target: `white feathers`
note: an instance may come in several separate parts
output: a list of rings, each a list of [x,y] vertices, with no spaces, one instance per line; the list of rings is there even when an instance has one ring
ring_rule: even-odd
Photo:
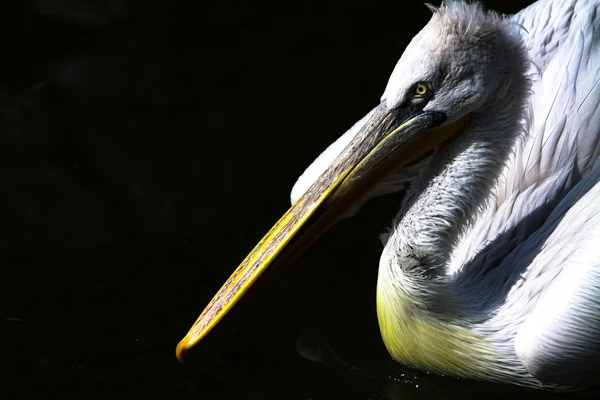
[[[514,352],[530,373],[542,382],[550,382],[567,386],[580,386],[592,383],[593,375],[589,371],[595,371],[599,365],[600,337],[598,330],[600,326],[600,253],[597,248],[600,238],[600,169],[596,169],[576,185],[554,210],[544,225],[511,253],[502,263],[501,269],[518,269],[524,271],[521,284],[512,288],[508,295],[509,300],[500,309],[495,317],[477,329],[487,333],[492,340],[500,340],[514,335]],[[502,325],[512,328],[503,332],[494,327]],[[504,340],[506,351],[511,351],[510,340]],[[509,324],[516,320],[522,324]]]
[[[522,44],[519,36],[514,34],[510,23],[493,12],[485,12],[479,4],[472,4],[450,1],[435,11],[430,21],[409,43],[393,71],[381,99],[391,109],[405,104],[414,84],[422,81],[429,82],[433,85],[435,97],[427,103],[425,110],[442,110],[448,115],[448,123],[453,121],[469,112],[479,109],[488,99],[484,96],[499,95],[514,77],[511,64],[523,60],[520,56]]]
[[[506,357],[501,368],[506,368],[506,380],[513,380],[516,373],[516,383],[552,387],[593,385],[600,354],[600,240],[600,161],[600,57],[598,1],[557,1],[545,0],[513,18],[514,23],[524,27],[520,31],[533,64],[528,74],[533,83],[526,110],[530,113],[524,119],[525,133],[517,142],[496,185],[488,192],[486,205],[463,220],[472,221],[453,244],[450,262],[445,261],[451,289],[460,298],[453,312],[464,315],[474,330],[496,346]],[[456,229],[460,226],[450,210],[456,206],[464,210],[468,203],[444,187],[441,197],[446,204],[433,203],[416,213],[429,221],[420,223],[417,216],[408,232],[404,217],[400,220],[395,245],[400,246],[405,235],[431,231],[430,212],[441,214]],[[476,188],[468,187],[464,179],[456,182],[457,189],[477,194]],[[451,303],[456,300],[440,294],[439,303]],[[468,163],[459,166],[467,173]],[[484,112],[496,112],[491,107]]]
[[[414,82],[431,81],[435,94],[424,110],[445,112],[450,122],[471,112],[475,115],[469,133],[436,152],[414,179],[415,171],[402,169],[388,188],[399,189],[414,178],[388,236],[380,264],[379,296],[386,299],[386,307],[393,307],[395,299],[410,297],[419,306],[412,310],[468,329],[492,345],[501,357],[488,367],[495,372],[490,379],[551,388],[596,385],[594,372],[600,367],[600,33],[600,0],[541,0],[511,18],[485,12],[479,5],[452,1],[435,10],[431,21],[410,43],[393,71],[382,98],[389,108],[402,107]],[[361,128],[364,118],[322,154],[300,179],[292,194],[292,201],[308,187]]]
[[[516,156],[506,174],[505,192],[501,186],[498,196],[501,202],[507,193],[513,193],[532,184],[542,181],[555,172],[563,168],[575,169],[580,175],[588,174],[591,166],[600,153],[600,147],[596,135],[589,132],[600,132],[600,113],[598,100],[600,96],[600,71],[597,23],[589,20],[596,12],[599,5],[591,2],[569,1],[564,3],[561,11],[574,16],[574,19],[561,19],[554,15],[554,19],[559,21],[558,32],[548,29],[543,30],[536,26],[531,26],[533,22],[518,14],[515,19],[532,30],[528,33],[523,33],[524,38],[534,40],[529,44],[531,57],[541,63],[539,75],[532,71],[534,82],[530,104],[529,131],[521,146],[516,149]],[[530,48],[539,41],[536,34],[551,40],[552,45],[538,48]],[[573,9],[577,9],[580,14],[573,14]],[[529,12],[525,16],[534,17]],[[534,15],[539,20],[539,13]]]
[[[593,164],[600,154],[600,84],[600,65],[598,61],[600,49],[595,31],[599,22],[590,25],[590,18],[598,7],[598,2],[568,1],[554,6],[561,6],[559,14],[549,14],[553,7],[540,7],[551,2],[537,2],[512,19],[525,27],[522,33],[532,59],[541,64],[530,71],[533,82],[532,91],[528,106],[527,131],[515,148],[490,199],[489,207],[479,216],[476,224],[460,241],[453,254],[450,270],[455,272],[490,241],[517,226],[522,226],[515,235],[504,243],[505,249],[496,247],[493,251],[504,252],[523,240],[523,235],[528,235],[546,218],[547,214],[580,179],[591,171]],[[579,12],[579,19],[566,19],[564,15],[573,15],[573,8]],[[558,21],[557,31],[548,22]],[[533,228],[524,227],[525,221]]]
[[[411,74],[416,73],[418,77],[427,76],[433,83],[435,95],[423,109],[445,113],[451,121],[473,111],[474,116],[468,133],[434,154],[413,185],[394,224],[396,228],[387,244],[404,255],[406,265],[411,257],[419,259],[424,269],[435,269],[446,263],[462,234],[476,219],[488,199],[501,169],[512,151],[516,139],[522,132],[525,100],[529,92],[526,57],[521,40],[513,36],[511,25],[494,14],[484,14],[480,7],[452,2],[434,15],[429,23],[412,41],[396,66],[386,90],[389,98],[401,98],[412,79]],[[466,17],[473,8],[474,18]],[[393,93],[398,90],[402,95]]]

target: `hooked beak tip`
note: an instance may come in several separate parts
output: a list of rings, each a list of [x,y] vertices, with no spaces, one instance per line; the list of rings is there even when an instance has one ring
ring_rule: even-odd
[[[190,346],[189,348],[187,337],[186,337],[179,342],[176,349],[176,355],[177,359],[181,362],[183,362],[186,355],[189,350]]]

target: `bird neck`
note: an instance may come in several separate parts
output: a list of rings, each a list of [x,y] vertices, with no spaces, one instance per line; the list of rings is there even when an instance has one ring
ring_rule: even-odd
[[[461,235],[486,203],[490,193],[512,149],[519,128],[516,123],[507,124],[505,132],[510,131],[510,136],[486,127],[499,125],[475,114],[471,130],[466,136],[438,151],[417,179],[406,198],[399,214],[395,221],[396,230],[393,239],[397,241],[394,247],[398,250],[400,258],[411,259],[406,265],[415,266],[428,275],[439,275]]]
[[[475,115],[469,133],[436,152],[411,188],[396,219],[381,258],[377,290],[377,313],[383,340],[390,354],[401,362],[430,371],[462,377],[493,379],[502,358],[484,339],[468,329],[468,321],[455,321],[460,315],[454,312],[460,304],[445,272],[451,251],[463,232],[484,205],[521,129],[520,124],[521,114],[509,110],[523,110],[522,99],[516,96],[507,96]]]
[[[382,257],[381,269],[392,269],[392,275],[414,280],[443,281],[446,275],[446,267],[453,249],[461,236],[487,203],[493,188],[514,147],[515,142],[523,130],[525,100],[530,86],[523,70],[521,74],[514,74],[507,85],[495,92],[493,97],[474,114],[470,129],[462,136],[438,149],[412,185],[395,220],[386,247],[388,257]],[[433,282],[428,282],[429,287],[434,288]]]

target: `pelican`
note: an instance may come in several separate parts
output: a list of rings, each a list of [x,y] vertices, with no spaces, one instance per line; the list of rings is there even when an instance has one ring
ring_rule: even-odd
[[[475,3],[448,1],[432,11],[430,22],[411,40],[394,69],[378,105],[331,146],[302,175],[292,190],[292,207],[263,238],[213,298],[176,350],[179,359],[210,331],[270,265],[286,265],[337,220],[352,213],[367,197],[407,187],[400,209],[383,239],[376,294],[377,314],[383,341],[392,358],[404,364],[437,374],[555,390],[574,390],[598,385],[600,359],[600,21],[598,0],[540,0],[513,16],[502,16]]]

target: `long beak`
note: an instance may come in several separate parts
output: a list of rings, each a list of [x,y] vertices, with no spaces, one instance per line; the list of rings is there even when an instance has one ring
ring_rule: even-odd
[[[398,169],[439,145],[446,140],[465,131],[471,119],[470,114],[452,123],[442,125],[447,118],[443,113],[425,112],[417,107],[406,107],[399,110],[388,110],[382,102],[363,127],[332,164],[307,191],[283,216],[262,239],[229,278],[206,307],[185,337],[178,344],[176,353],[179,360],[209,332],[238,301],[265,270],[272,264],[288,264],[342,216],[346,211],[366,194]]]

